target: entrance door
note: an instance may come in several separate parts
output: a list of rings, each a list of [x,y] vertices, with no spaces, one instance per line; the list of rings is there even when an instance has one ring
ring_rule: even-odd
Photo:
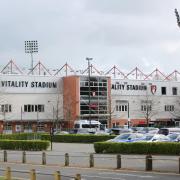
[[[176,127],[180,127],[180,121],[175,121],[175,125]]]

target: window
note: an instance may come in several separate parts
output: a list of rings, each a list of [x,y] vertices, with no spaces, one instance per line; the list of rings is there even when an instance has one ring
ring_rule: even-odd
[[[141,105],[141,111],[150,111],[148,112],[152,111],[152,106],[150,105]]]
[[[116,105],[116,111],[127,111],[128,107],[127,109],[127,105]]]
[[[122,105],[122,111],[124,111],[124,105]]]
[[[3,104],[1,105],[0,106],[0,111],[3,112],[12,112],[12,106],[8,104]]]
[[[174,105],[165,105],[164,108],[165,111],[170,111],[170,112],[174,111]]]
[[[161,91],[162,95],[166,95],[166,87],[161,87]]]
[[[177,95],[177,87],[173,87],[172,89],[172,93],[173,95]]]
[[[27,104],[29,105],[24,105],[24,112],[44,112],[44,105],[35,105]]]
[[[118,105],[116,105],[116,111],[118,111]]]

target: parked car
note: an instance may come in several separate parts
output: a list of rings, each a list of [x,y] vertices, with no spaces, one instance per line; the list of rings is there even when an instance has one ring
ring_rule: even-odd
[[[145,134],[147,133],[154,134],[158,133],[159,129],[160,128],[148,127],[144,127],[139,130],[137,130],[137,132]]]
[[[110,128],[108,132],[110,135],[119,135],[123,133],[129,133],[133,131],[131,129],[123,128]]]
[[[138,139],[138,140],[135,141],[138,142],[136,141],[140,142],[170,142],[170,138],[162,134],[144,134],[144,136],[143,137]]]
[[[135,126],[133,127],[131,127],[131,129],[132,131],[137,133],[138,132],[144,128],[145,127],[141,127]]]
[[[107,129],[103,130],[99,130],[95,132],[95,135],[110,135],[109,130]]]
[[[65,131],[56,131],[55,130],[54,135],[63,134],[69,134],[69,132]]]
[[[113,139],[108,140],[107,142],[133,142],[137,140],[138,139],[142,138],[143,136],[143,134],[137,133],[122,133],[124,134],[119,134],[121,135],[117,136]]]
[[[180,128],[174,128],[176,127],[172,128],[163,128],[159,129],[158,133],[161,134],[167,135],[176,133],[180,133]]]
[[[96,132],[92,131],[94,132],[91,131],[87,128],[73,128],[75,129],[71,129],[69,133],[70,134],[93,134]]]
[[[171,142],[180,142],[180,134],[178,133],[174,134],[170,134],[166,136],[169,137]]]

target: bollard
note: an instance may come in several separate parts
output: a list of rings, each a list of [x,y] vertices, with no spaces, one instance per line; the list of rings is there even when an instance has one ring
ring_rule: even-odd
[[[146,169],[144,170],[148,171],[152,171],[152,156],[151,155],[147,155],[146,158]]]
[[[61,178],[60,171],[56,171],[54,174],[54,180],[61,180]]]
[[[179,175],[180,173],[180,156],[179,158]]]
[[[36,180],[36,174],[35,169],[32,169],[30,172],[30,180]]]
[[[26,152],[24,150],[22,153],[22,163],[26,163]]]
[[[5,175],[5,179],[7,180],[11,180],[11,171],[10,167],[7,167],[6,170]]]
[[[90,169],[92,167],[94,167],[94,156],[91,152],[89,162]]]
[[[75,180],[81,180],[81,175],[80,174],[76,174]]]
[[[65,166],[69,166],[69,154],[67,153],[65,153]]]
[[[45,165],[46,163],[46,153],[44,151],[42,154],[42,165]]]
[[[8,151],[4,150],[4,162],[7,162],[7,152]]]
[[[121,167],[121,155],[119,153],[117,156],[117,169],[120,169]]]

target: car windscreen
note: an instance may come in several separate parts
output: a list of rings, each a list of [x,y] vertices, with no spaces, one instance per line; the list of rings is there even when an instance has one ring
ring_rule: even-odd
[[[124,140],[122,139],[127,139],[132,135],[130,134],[122,134],[118,136],[114,139]]]
[[[145,136],[144,140],[151,140],[153,137],[153,135],[149,135]]]
[[[175,140],[179,135],[180,134],[171,134],[167,136],[172,140]]]

